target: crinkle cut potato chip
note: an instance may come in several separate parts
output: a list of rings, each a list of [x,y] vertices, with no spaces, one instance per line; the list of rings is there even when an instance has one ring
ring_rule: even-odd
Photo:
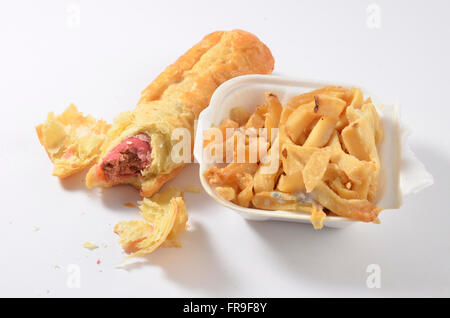
[[[380,164],[377,146],[383,138],[383,131],[378,114],[370,98],[365,101],[359,88],[348,89],[335,86],[329,86],[294,97],[283,108],[275,94],[266,93],[266,103],[257,107],[252,115],[238,107],[230,112],[230,119],[226,119],[217,127],[211,128],[222,130],[231,126],[237,133],[244,135],[251,129],[269,128],[279,128],[278,135],[271,136],[266,140],[269,154],[279,152],[278,172],[264,173],[262,168],[266,165],[259,157],[256,163],[248,161],[249,143],[244,143],[245,162],[227,162],[226,167],[213,166],[203,173],[206,180],[222,198],[244,207],[272,210],[297,211],[311,214],[311,222],[316,230],[322,228],[327,215],[335,215],[365,222],[379,223],[378,214],[382,210],[373,203],[378,187]],[[204,144],[210,148],[234,145],[225,152],[234,152],[232,158],[237,158],[236,152],[243,147],[234,144],[234,140],[227,136],[225,141],[215,141]],[[273,147],[275,140],[279,141],[278,149]],[[259,132],[257,137],[263,141],[264,137]],[[239,180],[245,180],[245,184],[241,185]]]
[[[121,221],[114,227],[114,232],[119,235],[121,244],[125,252],[132,257],[143,256],[153,252],[161,246],[170,247],[181,247],[180,243],[176,239],[185,232],[188,219],[185,203],[181,191],[175,187],[171,187],[165,191],[154,195],[152,198],[146,198],[141,202],[139,207],[143,220]]]
[[[48,114],[46,122],[36,127],[36,129],[40,142],[44,147],[54,165],[53,175],[62,178],[72,175],[82,170],[95,162],[100,154],[100,149],[105,139],[106,134],[111,126],[103,120],[97,120],[90,116],[85,116],[77,110],[76,106],[71,104],[61,115],[57,116],[52,112]]]

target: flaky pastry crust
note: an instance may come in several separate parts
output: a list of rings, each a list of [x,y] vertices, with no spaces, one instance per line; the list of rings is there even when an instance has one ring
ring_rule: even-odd
[[[154,80],[142,93],[141,99],[134,111],[121,114],[110,131],[102,148],[102,153],[96,166],[92,167],[87,176],[86,183],[88,187],[99,186],[106,187],[121,183],[130,184],[141,190],[142,196],[149,197],[158,191],[162,185],[175,176],[183,167],[185,163],[174,163],[170,157],[170,152],[176,141],[171,140],[171,133],[177,128],[185,128],[189,130],[192,140],[194,132],[194,121],[203,109],[209,105],[210,98],[219,85],[231,78],[241,75],[252,74],[268,74],[272,72],[274,65],[274,60],[269,49],[253,34],[240,30],[220,31],[210,34],[188,51]],[[152,147],[152,165],[142,173],[142,177],[135,177],[113,183],[107,181],[102,177],[101,166],[102,159],[116,146],[125,139],[139,133],[146,133],[151,137]]]

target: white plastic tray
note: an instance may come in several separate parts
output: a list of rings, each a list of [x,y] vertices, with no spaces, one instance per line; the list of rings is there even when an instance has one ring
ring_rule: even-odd
[[[386,210],[400,208],[403,198],[410,193],[415,193],[432,184],[433,179],[407,146],[404,126],[400,122],[399,107],[382,105],[375,95],[357,85],[349,85],[341,83],[330,83],[318,81],[295,79],[270,75],[250,75],[234,78],[224,83],[216,90],[207,109],[202,112],[199,118],[195,138],[194,155],[200,166],[200,179],[203,187],[208,194],[220,204],[240,214],[247,219],[264,221],[269,220],[278,220],[305,223],[310,223],[310,214],[301,212],[279,211],[271,211],[249,208],[244,208],[225,200],[220,197],[204,178],[203,173],[212,165],[203,163],[202,158],[203,132],[213,126],[219,125],[224,118],[228,118],[232,108],[240,106],[245,107],[251,112],[259,105],[264,103],[264,92],[271,92],[277,95],[283,106],[293,97],[306,92],[329,85],[338,85],[348,88],[353,86],[361,88],[365,98],[371,97],[380,115],[385,134],[385,138],[379,147],[381,166],[380,181],[382,190],[377,196],[377,205]],[[353,224],[355,221],[342,217],[328,216],[323,225],[327,227],[341,228]],[[408,165],[403,164],[408,161]]]

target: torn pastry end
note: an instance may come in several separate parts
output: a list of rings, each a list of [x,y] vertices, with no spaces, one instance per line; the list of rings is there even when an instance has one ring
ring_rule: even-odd
[[[108,182],[116,182],[125,179],[137,176],[151,164],[151,153],[152,149],[151,144],[151,140],[149,136],[145,134],[140,134],[126,139],[113,149],[103,160],[99,167],[99,177],[106,180]]]
[[[68,177],[82,170],[90,165],[98,159],[101,147],[111,126],[103,120],[97,120],[88,115],[86,116],[79,112],[75,105],[71,104],[62,114],[57,116],[53,113],[48,114],[46,122],[36,127],[36,131],[40,142],[44,147],[47,153],[54,165],[53,175],[62,178]]]

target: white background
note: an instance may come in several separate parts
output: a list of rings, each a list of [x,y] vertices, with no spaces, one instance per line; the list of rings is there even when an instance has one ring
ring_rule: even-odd
[[[450,71],[450,1],[373,1],[380,8],[381,28],[368,28],[368,1],[109,1],[56,1],[1,1],[0,9],[0,165],[1,214],[0,221],[0,296],[76,297],[87,296],[213,297],[316,296],[450,296],[450,209],[448,204],[450,185],[449,75]],[[382,213],[382,225],[356,224],[346,229],[314,231],[310,225],[270,222],[249,222],[218,205],[205,194],[186,194],[192,230],[182,236],[182,249],[161,249],[133,266],[117,267],[124,256],[112,228],[118,220],[138,218],[137,210],[122,204],[138,201],[137,191],[127,187],[89,191],[84,188],[82,174],[62,182],[51,176],[52,166],[38,140],[33,127],[43,121],[49,111],[61,112],[73,101],[81,111],[111,121],[119,112],[134,108],[141,91],[168,65],[210,31],[239,28],[253,32],[270,47],[276,60],[276,73],[290,76],[352,83],[366,87],[387,103],[401,102],[403,118],[414,130],[411,140],[412,148],[435,177],[434,186],[408,199],[399,211]],[[381,269],[381,289],[368,289],[366,267],[377,263]],[[191,165],[172,184],[184,185],[199,184],[196,165]],[[81,272],[81,288],[68,288],[68,264],[78,265]],[[81,247],[85,241],[108,245],[92,252]],[[79,26],[75,15],[80,9]]]

